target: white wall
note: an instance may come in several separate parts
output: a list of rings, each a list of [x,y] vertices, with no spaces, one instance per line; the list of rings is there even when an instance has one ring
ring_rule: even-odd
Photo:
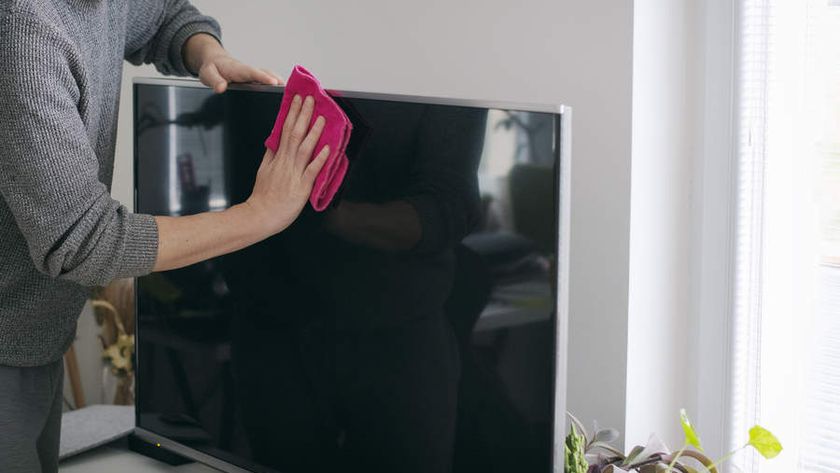
[[[568,408],[582,418],[624,430],[625,407],[629,240],[633,3],[627,1],[545,0],[521,2],[495,0],[454,2],[441,0],[418,2],[371,0],[351,2],[326,2],[194,0],[197,7],[221,20],[226,47],[242,60],[286,74],[294,63],[305,64],[331,88],[533,102],[565,103],[574,107],[569,361]],[[123,88],[114,195],[128,202],[131,195],[131,114],[130,77],[153,74],[149,69],[127,68]]]
[[[702,102],[702,94],[695,93],[702,82],[697,78],[702,66],[698,36],[700,6],[694,0],[636,0],[634,16],[632,166],[628,332],[626,438],[628,445],[644,444],[654,431],[673,448],[679,448],[683,440],[678,411],[683,407],[695,414],[694,377],[690,369],[691,353],[695,337],[692,332],[694,264],[693,255],[695,215],[693,183],[699,122],[697,114]]]

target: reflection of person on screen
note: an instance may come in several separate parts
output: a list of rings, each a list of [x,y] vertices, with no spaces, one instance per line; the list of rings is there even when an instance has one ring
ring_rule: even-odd
[[[326,217],[326,230],[357,247],[358,264],[351,264],[346,276],[354,282],[337,282],[343,296],[336,315],[338,326],[348,322],[348,332],[359,331],[347,338],[365,344],[365,349],[351,352],[364,368],[353,372],[355,389],[350,391],[346,449],[358,467],[371,471],[448,471],[451,464],[459,367],[455,339],[442,310],[451,290],[454,268],[454,246],[476,226],[480,210],[477,174],[485,122],[485,112],[475,109],[375,104],[370,111],[364,102],[358,108],[370,120],[376,136],[372,137],[340,204]],[[412,467],[406,467],[406,459],[411,458]],[[405,126],[414,119],[417,125]]]
[[[457,347],[443,308],[451,288],[455,262],[453,248],[477,223],[481,208],[476,177],[486,119],[484,110],[359,100],[352,102],[371,129],[371,135],[351,168],[340,202],[324,215],[308,212],[286,233],[244,253],[239,264],[243,272],[271,265],[270,278],[254,283],[271,294],[253,296],[247,316],[236,319],[234,358],[240,387],[243,422],[255,459],[262,464],[289,471],[356,471],[447,472],[451,464],[459,370]],[[243,287],[232,277],[230,290],[242,300],[254,289]]]

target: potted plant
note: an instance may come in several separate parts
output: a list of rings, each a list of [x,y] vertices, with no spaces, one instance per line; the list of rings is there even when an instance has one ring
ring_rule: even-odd
[[[680,420],[685,436],[682,447],[676,452],[672,453],[656,435],[652,435],[645,446],[635,446],[627,455],[610,444],[619,436],[615,429],[595,429],[590,436],[579,420],[570,414],[571,432],[566,436],[565,451],[565,473],[626,473],[630,472],[647,473],[670,473],[676,471],[683,473],[703,472],[718,473],[717,467],[742,449],[750,447],[767,459],[773,458],[781,452],[782,448],[781,444],[771,432],[757,425],[750,429],[748,441],[741,447],[714,461],[705,454],[697,434],[683,409],[680,413]]]

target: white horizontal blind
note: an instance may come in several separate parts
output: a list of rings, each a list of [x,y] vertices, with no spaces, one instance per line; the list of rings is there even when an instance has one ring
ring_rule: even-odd
[[[746,472],[840,472],[840,323],[840,4],[833,0],[740,0],[738,98],[738,167],[736,272],[729,437],[731,449],[745,444],[748,427],[759,422],[777,433],[786,449],[775,461],[764,461],[748,450],[736,457],[733,465]]]
[[[760,369],[761,313],[761,255],[763,220],[763,203],[767,89],[771,43],[772,10],[770,0],[742,0],[739,18],[737,93],[738,157],[737,197],[736,253],[734,325],[732,335],[731,399],[730,448],[734,448],[742,432],[757,422],[760,405],[760,394],[756,388],[759,384]],[[756,472],[755,457],[751,455],[740,455],[731,462],[746,472]]]

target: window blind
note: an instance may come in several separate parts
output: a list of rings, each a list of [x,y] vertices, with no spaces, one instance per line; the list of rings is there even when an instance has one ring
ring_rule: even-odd
[[[767,0],[742,0],[739,18],[739,40],[737,86],[737,111],[738,141],[736,229],[734,320],[732,341],[731,394],[730,449],[734,449],[741,433],[759,420],[760,393],[758,389],[760,377],[761,315],[761,256],[763,221],[764,166],[767,120],[767,100],[773,18],[771,1]],[[756,471],[755,455],[738,455],[731,463],[748,472]]]
[[[735,457],[730,471],[762,472],[840,472],[840,321],[840,0],[740,0],[738,29],[737,120],[737,184],[736,262],[728,434],[730,449],[743,446],[749,428],[758,422],[776,431],[786,448],[777,460],[763,461],[748,449]]]

